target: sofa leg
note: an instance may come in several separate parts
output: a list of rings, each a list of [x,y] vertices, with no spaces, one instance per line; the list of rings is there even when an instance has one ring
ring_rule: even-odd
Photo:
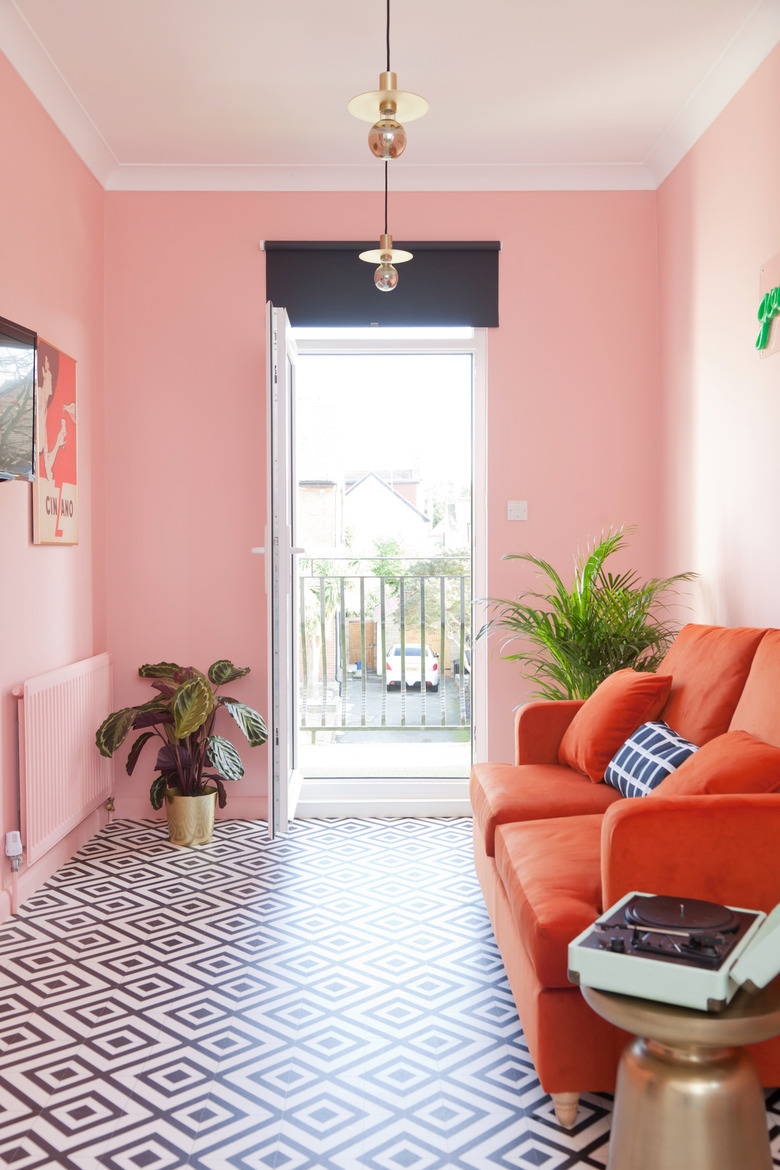
[[[576,1119],[580,1094],[573,1092],[568,1092],[564,1093],[555,1093],[551,1094],[557,1121],[563,1127],[569,1129],[574,1125]]]

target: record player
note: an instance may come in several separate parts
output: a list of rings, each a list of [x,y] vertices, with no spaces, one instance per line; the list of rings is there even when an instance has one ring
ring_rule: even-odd
[[[698,900],[631,892],[614,905],[568,945],[569,980],[590,987],[715,1012],[724,1009],[740,987],[756,992],[780,972],[780,904],[770,914]]]

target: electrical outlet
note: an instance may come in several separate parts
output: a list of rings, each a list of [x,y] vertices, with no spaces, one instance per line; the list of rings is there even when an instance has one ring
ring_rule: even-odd
[[[527,520],[527,501],[511,500],[507,502],[507,520],[512,521],[523,521]]]

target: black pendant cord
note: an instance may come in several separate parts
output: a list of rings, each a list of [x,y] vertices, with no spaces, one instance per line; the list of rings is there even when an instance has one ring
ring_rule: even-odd
[[[388,235],[388,164],[386,160],[384,164],[385,172],[385,191],[384,208],[385,212],[384,219],[384,234]]]
[[[387,72],[390,72],[390,0],[387,0],[386,34],[386,46],[387,64],[386,66]]]

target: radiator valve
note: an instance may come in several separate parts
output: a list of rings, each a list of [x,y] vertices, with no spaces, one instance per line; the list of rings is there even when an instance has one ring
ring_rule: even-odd
[[[20,831],[10,831],[6,833],[5,842],[5,853],[8,858],[17,858],[21,856],[23,852]]]
[[[11,861],[12,872],[17,873],[20,867],[21,857],[23,852],[20,831],[10,831],[6,833],[5,844],[5,851],[6,855]]]

